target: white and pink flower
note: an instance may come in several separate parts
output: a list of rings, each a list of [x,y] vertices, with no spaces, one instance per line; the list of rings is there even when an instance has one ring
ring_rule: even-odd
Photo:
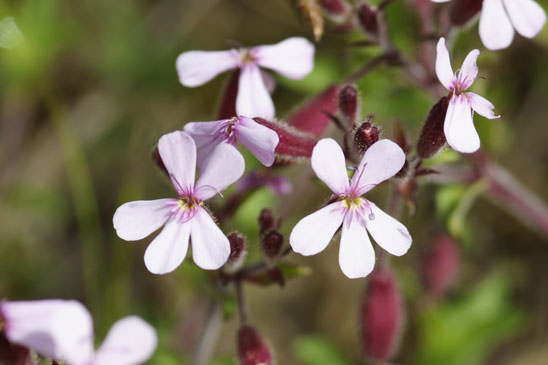
[[[260,162],[266,166],[271,166],[276,158],[274,153],[279,141],[278,134],[273,130],[254,121],[253,119],[242,116],[240,116],[229,119],[207,122],[193,122],[185,124],[184,131],[191,135],[196,143],[198,150],[198,160],[201,160],[207,156],[211,156],[211,152],[219,143],[227,143],[235,147],[237,146],[238,142],[245,146]]]
[[[342,224],[342,232],[339,253],[339,264],[344,274],[350,278],[365,277],[374,269],[375,254],[367,231],[380,246],[391,254],[399,256],[405,254],[411,246],[412,239],[404,225],[384,212],[373,203],[361,196],[374,187],[397,173],[405,163],[405,154],[399,146],[390,140],[381,140],[372,145],[365,153],[351,180],[348,178],[344,155],[339,145],[332,139],[322,139],[315,145],[311,159],[312,167],[316,174],[333,192],[335,201],[300,220],[292,230],[289,241],[294,251],[306,256],[317,254],[324,249]]]
[[[436,68],[436,73],[440,82],[446,89],[450,91],[450,99],[444,123],[444,133],[448,143],[454,150],[464,153],[472,153],[479,149],[480,145],[480,141],[479,136],[474,126],[473,117],[473,111],[489,119],[495,119],[501,116],[493,114],[494,105],[484,98],[477,94],[470,92],[465,92],[472,84],[476,78],[478,73],[478,69],[476,62],[480,50],[473,50],[468,54],[463,63],[460,70],[456,73],[453,72],[450,61],[449,53],[446,47],[444,38],[440,38],[437,45]]]
[[[5,322],[5,333],[8,340],[12,343],[26,347],[35,351],[42,356],[65,362],[71,365],[134,365],[143,363],[151,357],[157,347],[157,338],[155,330],[147,323],[137,316],[128,316],[115,323],[108,333],[101,346],[94,352],[94,343],[93,324],[91,316],[87,309],[79,302],[72,300],[51,299],[32,301],[7,301],[0,303],[0,314]]]
[[[230,245],[227,238],[204,207],[203,203],[229,186],[242,176],[245,164],[242,155],[232,146],[225,143],[218,144],[213,152],[216,157],[205,160],[200,167],[200,178],[195,183],[196,158],[196,144],[190,135],[180,130],[161,136],[158,145],[159,153],[178,195],[177,199],[162,199],[143,201],[135,201],[124,204],[117,209],[113,218],[114,227],[119,237],[128,241],[141,240],[163,226],[163,230],[155,237],[146,250],[144,259],[147,269],[154,274],[166,274],[176,269],[184,259],[191,239],[193,260],[200,268],[210,270],[219,269],[227,260],[230,253]]]
[[[177,59],[176,64],[180,82],[186,87],[195,87],[204,84],[219,74],[232,69],[240,68],[238,91],[236,102],[236,111],[238,115],[245,115],[251,117],[261,117],[270,119],[276,116],[273,103],[259,67],[268,68],[292,79],[300,79],[306,76],[313,68],[314,48],[313,44],[304,38],[293,37],[273,45],[266,45],[249,48],[235,49],[224,51],[191,51],[180,54]]]

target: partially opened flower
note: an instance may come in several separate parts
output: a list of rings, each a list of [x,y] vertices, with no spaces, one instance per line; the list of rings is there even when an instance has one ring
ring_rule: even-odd
[[[258,160],[266,166],[270,166],[273,164],[275,157],[274,153],[279,141],[278,134],[273,130],[256,122],[252,119],[243,116],[239,116],[230,119],[208,122],[193,122],[185,124],[184,131],[191,135],[196,143],[198,150],[198,159],[201,160],[206,156],[211,156],[211,152],[219,143],[227,143],[235,147],[237,146],[238,142],[245,146]]]
[[[144,260],[149,271],[155,274],[166,274],[176,269],[185,258],[189,244],[189,238],[192,242],[192,254],[194,262],[203,269],[216,270],[225,263],[230,253],[230,245],[228,239],[217,225],[204,207],[203,202],[217,194],[233,183],[244,173],[244,160],[240,153],[230,145],[223,143],[215,147],[215,158],[208,159],[200,166],[200,178],[195,182],[196,157],[196,145],[191,136],[181,130],[164,135],[160,139],[158,145],[159,154],[178,195],[177,199],[164,199],[128,202],[120,206],[114,214],[113,223],[119,237],[125,240],[132,241],[143,239],[164,225],[163,230],[156,236],[146,250]]]
[[[308,40],[298,37],[293,37],[273,45],[266,45],[240,49],[233,49],[226,51],[191,51],[182,53],[177,59],[176,65],[180,81],[184,86],[193,87],[202,85],[221,73],[231,69],[240,68],[238,92],[236,100],[236,108],[237,114],[253,117],[273,118],[275,114],[274,106],[266,86],[263,80],[263,76],[259,67],[269,68],[291,79],[300,79],[306,76],[313,68],[314,47]]]
[[[0,313],[5,321],[5,330],[6,336],[11,343],[21,345],[34,350],[41,355],[59,361],[64,361],[71,365],[134,365],[143,363],[151,357],[157,345],[157,338],[155,330],[147,323],[140,318],[135,316],[125,317],[114,324],[100,347],[94,352],[94,340],[92,319],[86,308],[79,302],[72,300],[62,300],[52,299],[48,300],[3,302],[0,305]]]
[[[486,99],[477,94],[470,92],[465,92],[472,84],[476,78],[478,73],[478,68],[476,64],[476,60],[479,54],[479,50],[473,50],[468,54],[463,63],[460,70],[456,73],[453,72],[451,65],[448,51],[446,47],[444,38],[440,38],[437,45],[436,72],[439,80],[444,87],[450,91],[450,98],[444,124],[444,133],[448,143],[454,150],[464,153],[472,153],[479,149],[480,145],[480,141],[479,136],[474,126],[473,117],[473,111],[489,119],[495,119],[501,117],[493,112],[494,106]]]
[[[364,277],[374,269],[375,255],[367,231],[379,245],[391,254],[399,256],[405,254],[412,243],[412,239],[404,225],[384,212],[373,203],[361,196],[374,187],[397,173],[402,167],[405,161],[405,154],[399,146],[390,140],[381,140],[372,145],[365,153],[351,180],[349,181],[345,164],[345,158],[341,148],[333,139],[321,139],[314,148],[311,159],[312,167],[316,174],[334,193],[335,201],[299,221],[292,231],[289,240],[294,251],[306,256],[316,254],[324,250],[342,224],[342,232],[339,253],[339,264],[344,274],[350,278]]]

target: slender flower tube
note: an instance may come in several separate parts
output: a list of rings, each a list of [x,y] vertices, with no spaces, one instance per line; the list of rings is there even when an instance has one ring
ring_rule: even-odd
[[[442,36],[437,44],[436,71],[437,76],[442,85],[450,91],[450,98],[444,122],[444,133],[448,143],[454,150],[464,153],[471,153],[477,151],[480,146],[480,140],[473,122],[473,111],[489,119],[495,119],[501,117],[493,113],[494,105],[486,99],[477,94],[470,92],[465,92],[472,84],[476,78],[478,73],[478,68],[476,64],[476,60],[480,52],[477,49],[470,52],[465,59],[459,71],[454,73],[451,66],[449,54],[445,44],[445,40]]]
[[[158,151],[178,195],[178,199],[164,199],[128,202],[119,207],[114,214],[113,223],[119,237],[128,241],[136,241],[146,237],[163,226],[163,230],[156,236],[146,250],[144,259],[147,269],[154,274],[165,274],[173,271],[181,264],[186,255],[190,238],[192,242],[192,254],[194,262],[202,269],[213,270],[220,268],[227,260],[230,254],[230,245],[228,239],[217,225],[204,207],[203,202],[217,194],[241,177],[244,171],[244,160],[240,153],[230,145],[223,143],[215,147],[215,158],[208,159],[200,166],[200,178],[195,182],[196,146],[191,136],[181,130],[161,136],[158,145]]]
[[[240,116],[229,119],[207,122],[190,122],[185,125],[184,131],[192,136],[198,148],[198,160],[201,161],[207,158],[214,158],[212,152],[219,143],[227,143],[237,148],[238,142],[245,146],[258,160],[266,166],[270,166],[274,163],[275,155],[274,153],[279,141],[278,134],[273,130],[256,122],[252,119],[243,116]]]
[[[405,161],[405,154],[399,146],[390,140],[383,139],[372,145],[365,153],[351,180],[348,179],[343,151],[333,139],[321,139],[314,148],[311,160],[312,167],[316,174],[334,193],[336,201],[328,205],[300,220],[292,230],[289,241],[294,251],[306,256],[317,254],[325,249],[338,229],[342,226],[342,233],[339,254],[339,264],[344,274],[350,278],[366,277],[374,269],[375,255],[367,231],[379,245],[391,254],[400,256],[406,253],[410,247],[412,239],[404,225],[381,210],[372,202],[361,196],[374,187],[397,173],[402,167]]]
[[[191,51],[180,54],[177,59],[176,66],[181,84],[188,87],[195,87],[204,84],[219,74],[232,69],[240,68],[238,91],[236,101],[236,114],[252,117],[273,118],[275,114],[274,106],[265,83],[260,67],[271,69],[291,79],[300,79],[306,76],[313,68],[314,46],[308,40],[298,37],[293,37],[273,45],[266,45],[249,48],[233,49],[226,51]]]
[[[73,365],[134,365],[143,363],[151,357],[157,345],[157,338],[155,330],[147,323],[137,316],[128,316],[115,323],[108,333],[102,345],[95,352],[93,341],[93,323],[89,312],[81,303],[71,300],[50,299],[33,301],[5,301],[0,304],[0,312],[6,323],[5,333],[8,340],[12,343],[27,347],[46,357]]]

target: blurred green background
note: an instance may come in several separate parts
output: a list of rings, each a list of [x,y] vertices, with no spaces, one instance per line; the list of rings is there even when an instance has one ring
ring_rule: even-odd
[[[235,336],[237,325],[230,292],[220,294],[209,287],[213,274],[196,269],[189,256],[173,274],[155,277],[145,269],[142,257],[148,241],[129,243],[116,238],[111,221],[115,208],[125,201],[173,196],[172,187],[150,158],[152,150],[160,135],[182,127],[186,121],[214,120],[228,72],[199,88],[184,88],[179,84],[174,65],[177,54],[192,49],[215,50],[230,48],[232,39],[244,45],[271,44],[292,36],[312,37],[291,1],[223,0],[0,0],[0,19],[12,15],[25,36],[25,42],[12,50],[0,49],[0,298],[15,300],[62,297],[81,299],[93,313],[98,341],[115,320],[132,313],[142,316],[158,330],[160,345],[150,364],[190,364],[212,299],[222,297],[227,317],[213,355],[215,364],[235,364]],[[464,186],[437,186],[429,183],[419,190],[417,215],[402,217],[415,241],[407,256],[392,259],[405,299],[407,317],[397,364],[546,364],[548,360],[548,239]],[[362,357],[357,313],[366,280],[348,280],[337,266],[338,243],[335,239],[324,253],[307,259],[291,253],[287,261],[310,267],[310,275],[291,280],[285,288],[245,286],[252,322],[273,347],[278,364],[360,364]],[[485,150],[544,201],[548,202],[548,104],[548,26],[533,41],[517,37],[509,49],[495,53],[484,49],[479,40],[476,22],[459,33],[451,56],[455,70],[470,49],[480,48],[480,76],[472,89],[492,101],[503,118],[491,121],[475,116]],[[314,71],[304,80],[294,81],[275,76],[278,85],[273,95],[279,118],[283,119],[292,109],[333,82],[342,80],[379,52],[375,49],[348,47],[351,42],[364,38],[359,32],[328,32],[317,46]],[[417,136],[434,98],[408,81],[401,70],[382,66],[359,82],[363,115],[373,112],[386,137],[391,137],[393,119],[399,119],[411,136]],[[256,217],[267,206],[283,218],[282,232],[287,236],[295,222],[328,200],[328,188],[314,182],[308,161],[283,170],[295,186],[290,197],[275,197],[266,188],[255,193],[223,228],[227,231],[238,230],[248,237],[250,260],[259,259]],[[457,285],[444,299],[425,305],[418,271],[419,254],[435,230],[447,229],[460,243],[463,264]],[[395,1],[387,10],[393,40],[410,58],[418,55],[419,21],[409,1]],[[383,206],[387,200],[388,186],[373,191],[370,199]],[[472,204],[459,210],[457,203],[468,193]],[[212,202],[213,211],[223,202],[217,197]],[[258,163],[246,155],[248,169]],[[440,156],[454,158],[450,151]]]

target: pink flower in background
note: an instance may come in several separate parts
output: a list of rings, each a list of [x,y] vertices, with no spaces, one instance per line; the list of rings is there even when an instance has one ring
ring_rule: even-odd
[[[196,143],[198,150],[198,159],[201,160],[207,156],[211,156],[211,152],[219,143],[227,143],[236,147],[238,142],[245,146],[260,162],[266,166],[272,166],[275,157],[274,152],[279,141],[278,134],[273,130],[256,122],[248,117],[240,116],[229,119],[209,122],[193,122],[185,124],[184,131],[191,135]]]
[[[53,299],[49,300],[4,302],[0,304],[0,313],[5,321],[5,330],[6,336],[10,342],[27,347],[46,357],[59,361],[65,361],[71,365],[134,365],[143,363],[151,357],[157,345],[157,338],[155,330],[147,323],[140,318],[135,316],[126,317],[116,322],[110,330],[101,346],[94,352],[93,326],[92,319],[86,308],[79,302],[72,300],[61,300]]]
[[[161,136],[158,145],[158,151],[171,179],[179,198],[128,202],[119,207],[113,216],[113,224],[119,237],[125,240],[132,241],[143,239],[164,225],[163,230],[157,235],[147,248],[144,258],[147,269],[154,274],[166,274],[176,269],[185,258],[191,238],[192,242],[192,254],[194,262],[203,269],[212,270],[217,269],[225,263],[230,253],[230,245],[227,238],[203,206],[203,202],[219,193],[240,178],[244,171],[244,160],[240,153],[229,144],[223,143],[216,146],[213,152],[217,157],[205,161],[200,168],[200,178],[195,182],[196,156],[196,145],[191,136],[181,130]]]
[[[292,230],[289,241],[294,251],[306,256],[316,254],[324,250],[342,224],[342,233],[339,252],[339,264],[344,274],[350,278],[366,277],[374,268],[375,255],[367,231],[379,245],[391,254],[399,256],[405,254],[413,241],[405,226],[378,208],[375,204],[361,196],[383,181],[395,175],[405,163],[405,154],[399,146],[390,140],[381,140],[372,145],[365,153],[350,182],[347,174],[344,155],[339,145],[332,139],[322,139],[315,145],[311,159],[312,167],[316,174],[335,194],[337,200],[300,220]]]
[[[489,101],[477,94],[470,92],[465,92],[472,84],[476,78],[478,73],[478,68],[476,65],[476,60],[479,54],[479,50],[474,50],[469,53],[465,59],[459,71],[455,74],[452,69],[448,51],[446,47],[444,38],[440,38],[437,45],[436,72],[439,80],[445,88],[450,91],[450,99],[444,123],[444,133],[448,143],[454,150],[464,153],[472,153],[479,149],[480,145],[480,140],[473,122],[473,111],[489,119],[495,119],[501,117],[493,113],[494,106]]]
[[[177,59],[176,65],[180,81],[184,86],[193,87],[202,85],[221,73],[231,69],[240,68],[238,92],[236,100],[236,110],[238,115],[245,115],[251,117],[262,117],[268,119],[275,117],[274,106],[264,81],[259,67],[269,68],[291,79],[300,79],[306,76],[313,68],[314,46],[308,40],[298,37],[293,37],[273,45],[256,46],[251,48],[233,49],[226,51],[191,51],[180,54]]]
[[[481,14],[479,24],[479,33],[482,41],[486,48],[493,50],[497,50],[507,48],[512,42],[514,35],[514,29],[521,35],[527,38],[533,38],[540,32],[544,25],[546,20],[546,15],[542,7],[533,0],[483,0]],[[448,0],[431,0],[440,3],[450,1]]]

